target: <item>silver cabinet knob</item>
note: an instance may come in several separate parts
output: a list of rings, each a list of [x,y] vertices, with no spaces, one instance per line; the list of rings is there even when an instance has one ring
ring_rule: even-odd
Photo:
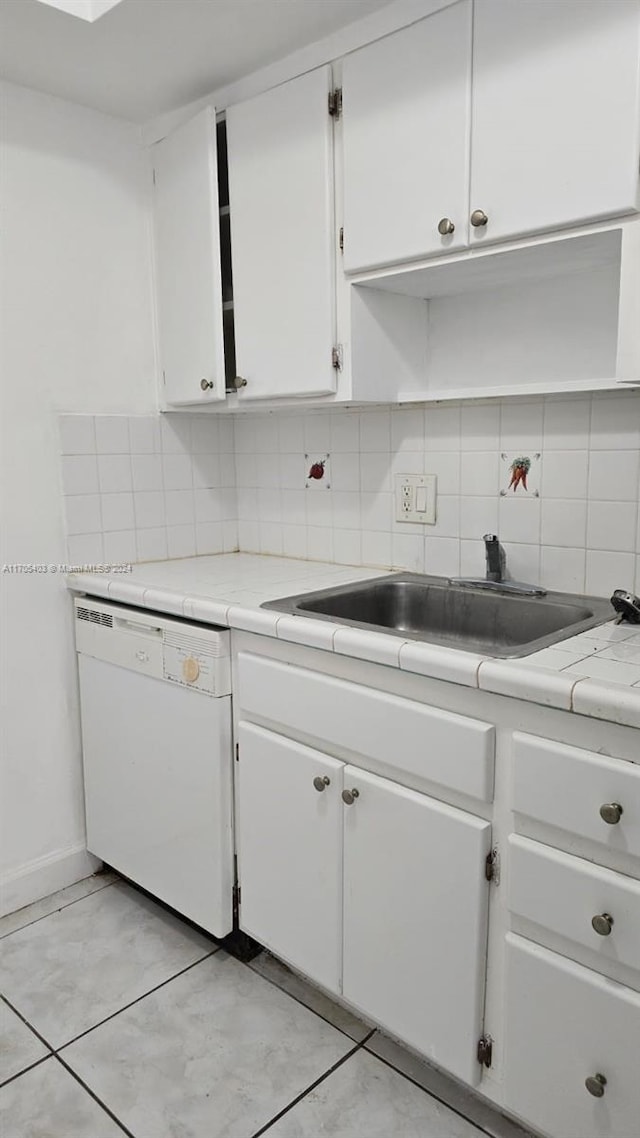
[[[313,780],[313,785],[316,791],[320,792],[324,791],[326,787],[330,785],[330,778],[327,776],[316,776]]]
[[[350,790],[346,789],[342,791],[342,796],[343,802],[347,805],[352,805],[359,796],[359,792],[357,788],[354,788]]]
[[[599,813],[602,820],[611,825],[618,824],[623,813],[623,809],[621,805],[617,803],[605,803],[600,808]]]
[[[246,378],[238,375],[234,376],[233,385],[236,390],[246,387],[248,382]]]
[[[586,1077],[585,1086],[588,1092],[593,1096],[597,1098],[603,1097],[605,1092],[605,1088],[607,1081],[606,1077],[600,1073],[598,1073],[593,1076]]]
[[[476,209],[471,214],[470,219],[472,227],[484,227],[488,222],[488,216],[482,209]]]
[[[200,382],[200,387],[203,392],[212,389],[214,385],[213,381],[207,380],[206,378],[202,378]]]
[[[593,917],[591,923],[595,932],[602,936],[610,936],[614,922],[612,917],[606,913],[602,914],[598,914]]]
[[[443,236],[451,235],[455,230],[455,224],[450,218],[444,217],[439,222],[437,227],[439,233]]]

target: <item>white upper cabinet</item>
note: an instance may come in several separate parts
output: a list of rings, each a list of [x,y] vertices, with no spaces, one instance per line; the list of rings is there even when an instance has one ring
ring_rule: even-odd
[[[161,399],[169,406],[206,403],[225,399],[225,369],[224,364],[215,119],[215,109],[208,107],[153,147],[156,293],[157,298],[160,362],[162,376]]]
[[[344,268],[350,272],[459,249],[468,244],[468,180],[472,11],[471,0],[464,0],[346,57],[343,67],[344,155]]]
[[[241,400],[329,394],[336,390],[336,375],[331,359],[335,340],[335,243],[333,195],[333,121],[327,109],[332,77],[330,67],[322,67],[239,105],[228,108],[227,125],[235,330],[237,371],[247,384],[238,392]]]
[[[480,244],[632,213],[639,207],[640,95],[640,0],[460,0],[456,3],[346,57],[343,67],[344,205],[344,269],[351,273],[453,252]]]
[[[564,0],[560,3],[543,3],[537,0],[476,0],[474,17],[473,108],[470,212],[483,211],[489,221],[471,229],[472,242],[495,240],[632,212],[637,208],[640,135],[640,0]]]

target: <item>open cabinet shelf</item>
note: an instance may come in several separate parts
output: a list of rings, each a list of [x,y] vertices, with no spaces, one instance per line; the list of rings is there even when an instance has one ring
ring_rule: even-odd
[[[605,389],[624,384],[640,384],[640,227],[636,221],[576,235],[480,252],[476,251],[414,267],[367,276],[351,284],[351,360],[354,388],[377,392],[377,397],[402,402]]]

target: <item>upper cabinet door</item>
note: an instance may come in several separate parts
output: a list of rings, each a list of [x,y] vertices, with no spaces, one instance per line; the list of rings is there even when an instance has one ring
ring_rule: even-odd
[[[332,70],[325,66],[227,110],[227,130],[237,373],[247,381],[238,396],[243,400],[329,394],[336,390],[336,374],[332,364],[335,330],[335,243],[333,197],[333,125],[327,109]]]
[[[153,147],[156,282],[160,356],[165,402],[170,405],[206,403],[225,399],[225,370],[224,366],[215,111],[209,106]]]
[[[640,0],[564,0],[560,3],[542,3],[538,0],[476,0],[474,28],[473,125],[470,211],[482,211],[489,220],[471,229],[472,242],[493,240],[634,211],[637,207],[640,128]]]
[[[455,250],[468,244],[468,174],[472,25],[471,0],[463,0],[346,57],[343,73],[344,184],[344,269],[351,272]]]

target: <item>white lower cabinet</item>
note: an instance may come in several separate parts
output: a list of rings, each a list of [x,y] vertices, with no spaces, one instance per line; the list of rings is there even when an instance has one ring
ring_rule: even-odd
[[[238,861],[241,896],[240,923],[243,930],[324,987],[336,993],[340,992],[342,900],[342,776],[343,764],[315,750],[251,724],[240,723],[238,734],[240,760],[236,765],[237,831]]]
[[[470,1084],[478,1082],[482,1071],[475,1054],[482,1028],[489,886],[485,876],[485,861],[490,848],[491,828],[488,822],[258,726],[242,721],[238,728],[239,760],[236,766],[238,865],[241,892],[240,927],[304,974],[343,997],[388,1030]]]
[[[634,1138],[640,1117],[640,994],[511,933],[507,937],[506,1021],[505,1040],[505,1107],[553,1138]]]
[[[491,823],[354,767],[344,768],[345,794],[358,797],[344,811],[344,931],[343,996],[401,1039],[468,1083],[478,1083],[482,1071],[476,1056],[478,1040],[482,1033],[489,886],[485,876],[485,861],[490,848]]]

